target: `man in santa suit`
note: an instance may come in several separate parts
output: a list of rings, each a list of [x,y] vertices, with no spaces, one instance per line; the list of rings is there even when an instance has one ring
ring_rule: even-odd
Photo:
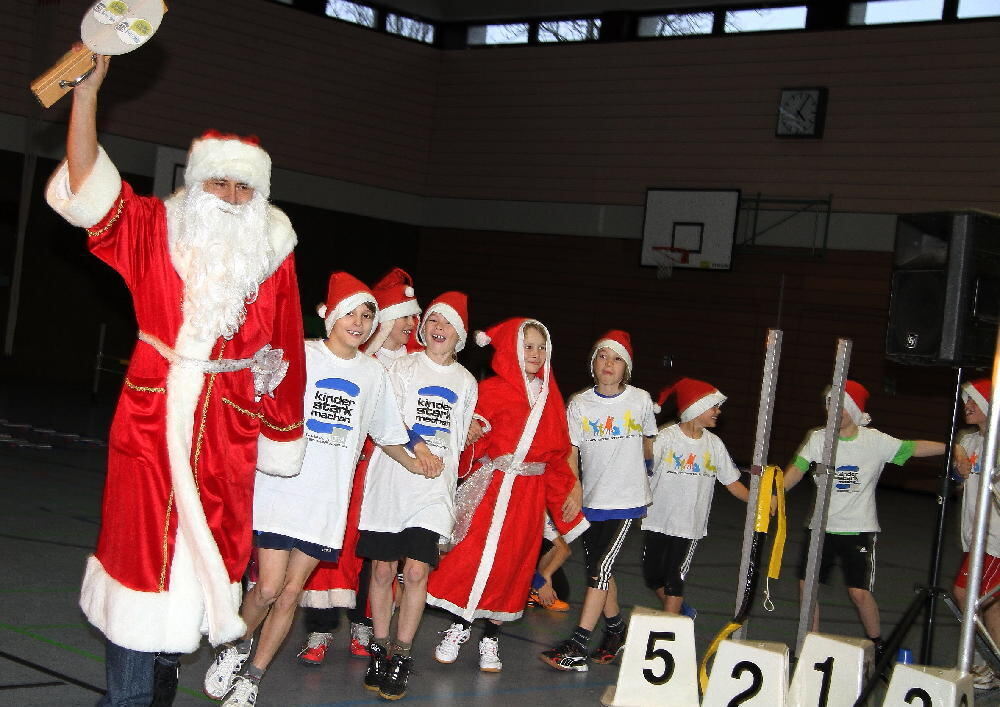
[[[75,89],[65,159],[51,179],[45,194],[51,206],[72,224],[86,229],[89,250],[121,274],[133,297],[139,340],[133,352],[110,433],[108,467],[97,549],[87,562],[81,597],[81,609],[106,638],[108,692],[101,705],[150,704],[158,656],[196,651],[205,632],[213,646],[240,637],[246,629],[239,615],[241,580],[251,550],[251,511],[255,468],[276,475],[298,474],[303,451],[304,356],[301,311],[292,253],[296,237],[286,216],[268,203],[271,158],[254,142],[213,133],[191,144],[183,188],[165,201],[136,195],[96,141],[97,94],[108,69],[108,57],[98,57],[95,72]]]

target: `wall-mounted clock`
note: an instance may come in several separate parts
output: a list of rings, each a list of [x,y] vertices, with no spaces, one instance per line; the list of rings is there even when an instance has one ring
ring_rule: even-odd
[[[805,87],[803,88],[785,88],[780,91],[775,136],[780,137],[792,137],[821,138],[823,133],[827,99],[827,89],[823,87]]]

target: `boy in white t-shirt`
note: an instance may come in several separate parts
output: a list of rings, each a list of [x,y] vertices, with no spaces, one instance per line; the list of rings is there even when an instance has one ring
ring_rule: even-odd
[[[960,606],[964,607],[967,596],[969,554],[974,528],[976,506],[982,475],[982,459],[992,388],[990,379],[984,378],[962,384],[965,423],[976,427],[963,435],[953,449],[953,465],[964,481],[961,517],[962,562],[954,581],[953,593]],[[1000,581],[1000,516],[995,498],[990,505],[991,510],[983,562],[980,596],[994,588]],[[1000,645],[1000,602],[995,597],[980,610],[982,620],[992,639]],[[978,689],[991,689],[1000,686],[1000,680],[989,665],[973,666],[974,686]]]
[[[676,398],[680,422],[660,429],[653,446],[654,463],[651,481],[653,502],[642,524],[644,538],[643,551],[643,573],[646,585],[656,593],[665,611],[681,614],[684,601],[684,582],[690,567],[698,541],[707,535],[708,519],[717,480],[734,496],[745,502],[750,494],[721,439],[707,428],[716,427],[722,404],[728,398],[711,384],[690,378],[683,378],[661,391],[658,402],[661,407],[671,395]]]
[[[877,483],[886,463],[903,465],[909,458],[942,455],[946,449],[943,443],[927,441],[903,441],[866,426],[871,418],[864,412],[869,393],[860,383],[848,380],[845,385],[844,403],[834,464],[835,470],[819,573],[819,580],[825,583],[835,561],[840,560],[850,596],[866,634],[879,653],[883,646],[878,606],[872,593],[874,587],[876,538],[880,528],[876,514],[875,492]],[[785,490],[795,487],[813,463],[821,463],[825,430],[821,428],[811,432],[792,463],[785,471]],[[803,586],[807,561],[810,528],[804,543],[799,565],[800,591]],[[812,623],[812,631],[819,630],[819,606],[818,601]]]
[[[579,452],[584,514],[591,526],[580,536],[584,547],[588,584],[578,625],[572,636],[554,648],[540,653],[541,660],[552,667],[564,671],[587,671],[589,662],[608,663],[614,661],[623,648],[626,624],[621,615],[612,569],[633,521],[646,515],[646,508],[652,500],[647,473],[652,461],[652,441],[656,434],[655,408],[648,392],[628,385],[632,370],[632,349],[629,333],[613,329],[598,340],[591,352],[591,370],[596,385],[573,396],[567,407],[567,419],[571,443]],[[605,633],[600,647],[588,655],[588,643],[598,618],[604,615]]]
[[[301,473],[293,477],[268,477],[258,473],[254,493],[254,539],[258,554],[259,579],[245,597],[240,611],[247,628],[242,641],[223,647],[205,676],[205,692],[229,707],[252,707],[256,701],[259,682],[289,630],[305,581],[321,560],[336,561],[345,531],[347,510],[353,476],[366,435],[370,435],[391,456],[415,475],[433,477],[441,473],[441,461],[421,442],[410,445],[417,457],[410,456],[404,447],[410,439],[391,390],[387,372],[376,360],[357,351],[371,334],[377,311],[376,299],[365,285],[352,276],[343,272],[331,274],[326,302],[318,311],[326,323],[327,339],[306,341],[305,437],[307,442]],[[263,622],[261,638],[252,659],[248,661],[253,635]]]
[[[368,469],[359,524],[358,554],[372,560],[370,593],[374,633],[369,647],[370,661],[363,685],[389,701],[404,697],[412,667],[411,646],[426,603],[426,587],[429,574],[439,561],[439,538],[450,538],[455,521],[454,503],[460,455],[464,447],[478,396],[476,380],[454,357],[466,343],[468,312],[466,295],[448,291],[429,304],[418,332],[418,339],[426,348],[394,363],[388,371],[395,396],[411,433],[419,436],[443,463],[443,474],[431,479],[414,476],[388,456],[376,450]],[[389,635],[393,604],[392,586],[401,558],[404,577],[396,634],[391,644]]]

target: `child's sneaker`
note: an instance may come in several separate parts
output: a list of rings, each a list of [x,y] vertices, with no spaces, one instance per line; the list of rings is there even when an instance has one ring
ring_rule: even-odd
[[[479,644],[480,659],[479,662],[480,670],[484,672],[496,673],[502,671],[502,662],[499,656],[499,643],[497,638],[483,637]]]
[[[323,663],[333,634],[325,632],[313,632],[308,635],[306,643],[297,656],[300,663],[310,666],[318,666]]]
[[[590,654],[590,660],[595,663],[602,664],[612,663],[622,651],[624,646],[625,632],[616,633],[605,631],[602,641],[599,647]]]
[[[536,607],[558,612],[565,612],[570,609],[570,605],[557,597],[547,606],[544,605],[539,596],[536,590],[530,590],[529,597],[528,606]]]
[[[351,622],[351,639],[349,651],[351,655],[358,657],[367,657],[370,655],[369,650],[369,646],[373,633],[373,628],[365,624]]]
[[[974,666],[970,671],[973,676],[973,685],[975,690],[991,690],[1000,686],[1000,681],[991,667],[987,665]]]
[[[542,652],[539,656],[541,660],[557,670],[583,672],[589,671],[588,658],[584,650],[574,640],[566,640],[553,649]]]
[[[461,645],[469,639],[472,630],[464,627],[461,623],[453,623],[447,630],[443,632],[443,637],[435,650],[435,659],[441,663],[450,664],[456,661]]]
[[[378,691],[385,676],[389,662],[386,648],[376,643],[371,643],[369,647],[369,664],[365,674],[363,683],[365,688],[369,690]]]
[[[223,698],[229,690],[237,673],[238,673],[249,656],[249,653],[241,653],[231,644],[219,651],[216,658],[210,666],[204,680],[204,690],[206,694],[214,699],[219,700]]]
[[[697,609],[690,605],[686,602],[682,602],[680,611],[681,615],[687,616],[693,620],[697,617],[698,613]]]
[[[379,697],[390,701],[400,699],[406,695],[408,677],[412,669],[413,658],[395,654],[389,661],[387,669],[379,688]]]
[[[236,675],[230,688],[225,695],[225,699],[222,703],[222,707],[254,707],[258,693],[258,685],[254,681],[243,675]]]

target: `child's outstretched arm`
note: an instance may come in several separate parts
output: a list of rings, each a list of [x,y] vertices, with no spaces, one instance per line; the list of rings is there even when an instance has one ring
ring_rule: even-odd
[[[726,488],[732,495],[745,503],[749,501],[749,489],[740,481],[735,481],[726,485]]]
[[[784,469],[784,489],[787,491],[792,488],[800,482],[804,476],[804,471],[793,463]]]
[[[430,478],[437,478],[443,469],[443,461],[432,453],[423,441],[416,443],[413,448],[415,458],[407,453],[405,445],[390,445],[380,446],[388,456],[412,473]]]
[[[926,457],[942,455],[946,452],[946,447],[945,443],[923,440],[914,440],[914,449],[912,457]]]

